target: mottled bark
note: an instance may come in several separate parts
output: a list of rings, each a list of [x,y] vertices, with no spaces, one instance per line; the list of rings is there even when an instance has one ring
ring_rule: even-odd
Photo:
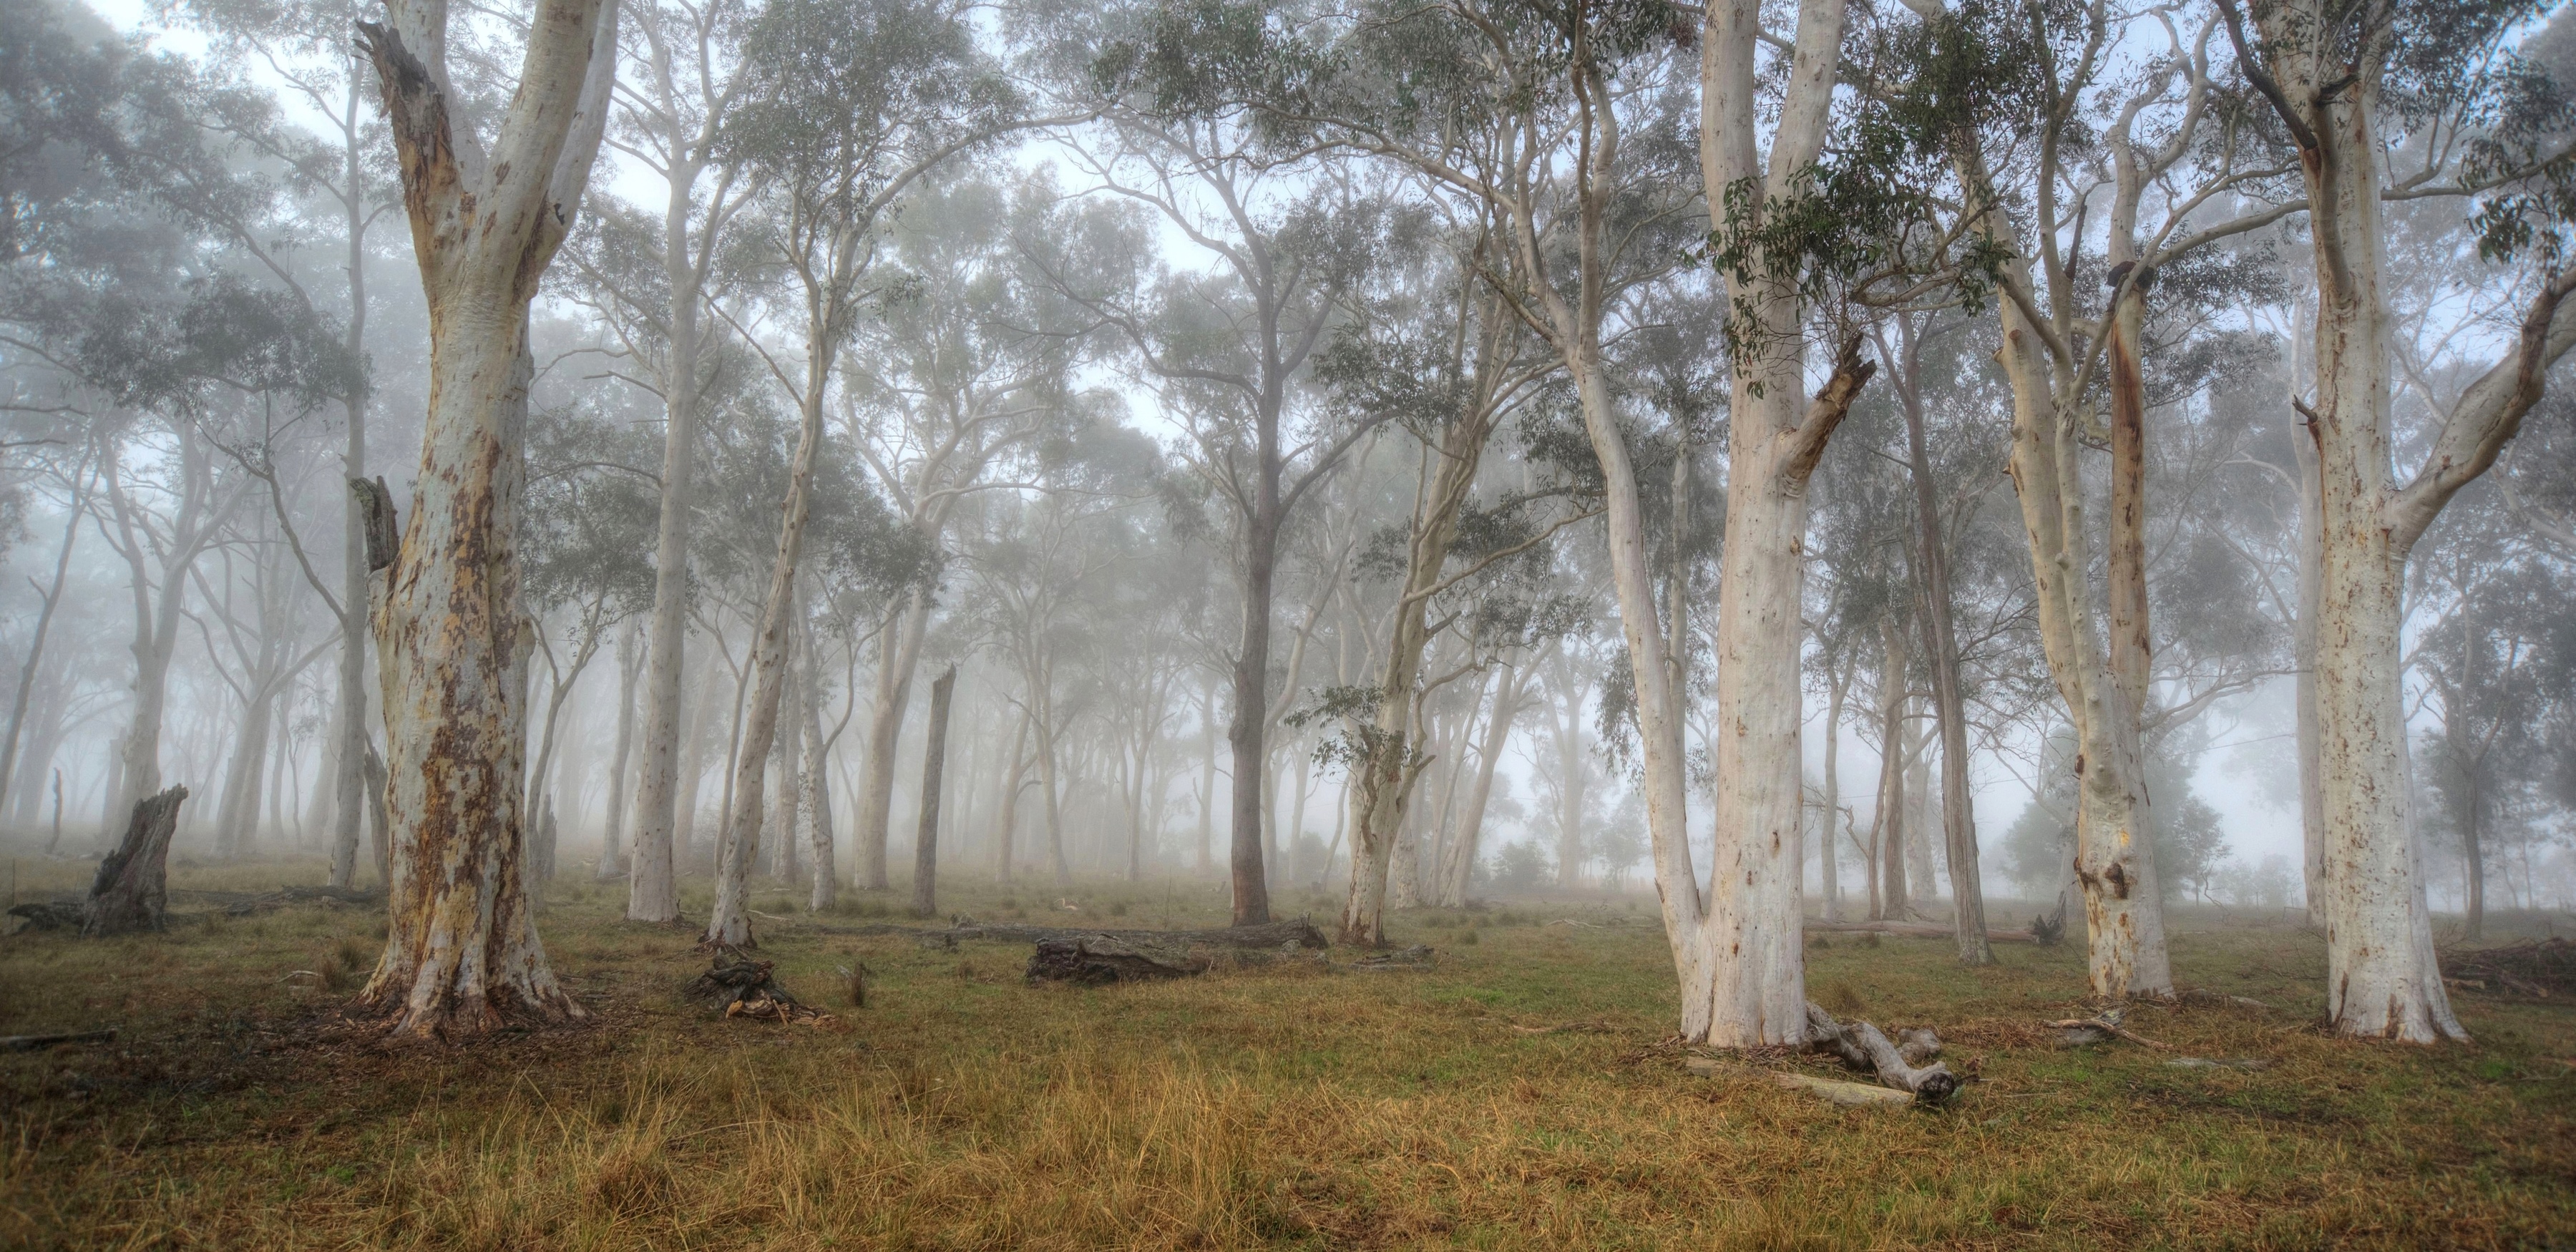
[[[444,6],[395,0],[386,26],[360,25],[391,125],[430,318],[429,406],[412,508],[397,557],[371,589],[372,618],[384,699],[392,854],[387,946],[361,997],[402,1038],[448,1038],[485,1031],[513,1018],[558,1019],[583,1013],[550,972],[524,889],[523,765],[527,658],[533,635],[520,606],[515,543],[524,477],[525,406],[533,369],[527,343],[528,309],[546,265],[570,228],[600,137],[616,61],[614,0],[541,0],[533,13],[518,87],[489,152],[450,125]]]

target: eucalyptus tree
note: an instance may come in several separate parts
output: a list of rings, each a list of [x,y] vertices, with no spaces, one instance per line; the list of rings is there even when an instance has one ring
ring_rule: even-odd
[[[1383,945],[1383,909],[1395,841],[1405,826],[1414,783],[1424,762],[1416,731],[1416,699],[1426,647],[1446,622],[1431,622],[1435,600],[1494,564],[1530,550],[1553,531],[1507,540],[1454,574],[1447,568],[1494,433],[1553,367],[1499,294],[1479,277],[1475,252],[1499,244],[1481,223],[1438,242],[1446,245],[1412,265],[1411,283],[1387,283],[1338,334],[1316,373],[1340,403],[1384,414],[1418,441],[1422,466],[1410,516],[1401,528],[1381,532],[1376,547],[1402,546],[1401,572],[1377,681],[1354,706],[1356,744],[1349,791],[1352,873],[1340,926],[1344,942]],[[1504,500],[1473,518],[1492,530],[1527,500]],[[1507,682],[1497,693],[1497,728],[1510,725],[1500,712],[1517,704],[1517,688]]]
[[[650,605],[654,573],[647,557],[656,521],[657,491],[627,465],[648,450],[605,416],[572,405],[541,409],[530,422],[530,471],[521,523],[522,593],[547,677],[545,699],[531,702],[540,729],[525,802],[530,813],[549,813],[559,735],[567,698],[614,628]],[[555,849],[550,835],[533,852],[525,868],[533,882],[552,878]]]
[[[1613,578],[1627,650],[1659,892],[1683,994],[1683,1035],[1728,1046],[1792,1042],[1804,1037],[1804,1002],[1799,940],[1798,619],[1805,480],[1870,369],[1846,345],[1820,399],[1801,412],[1807,301],[1835,264],[1789,223],[1829,220],[1863,231],[1859,219],[1827,209],[1808,187],[1824,149],[1843,37],[1843,6],[1835,0],[1806,0],[1786,55],[1783,93],[1759,103],[1759,15],[1751,4],[1707,5],[1702,18],[1697,150],[1705,201],[1684,195],[1692,154],[1673,7],[1647,2],[1552,8],[1464,1],[1388,15],[1381,63],[1395,65],[1404,90],[1379,93],[1396,108],[1346,109],[1349,141],[1400,161],[1450,193],[1490,206],[1509,242],[1493,279],[1566,370],[1602,481]],[[1712,241],[1732,326],[1729,485],[1716,635],[1715,744],[1717,858],[1704,891],[1692,866],[1686,829],[1682,639],[1662,621],[1636,459],[1604,345],[1622,328],[1624,280],[1684,226],[1714,216]],[[1768,116],[1773,116],[1767,169],[1756,156]]]
[[[718,901],[706,934],[709,943],[744,944],[751,941],[744,892],[762,812],[765,772],[787,674],[788,625],[811,500],[812,478],[836,367],[871,297],[883,216],[929,173],[1012,129],[1032,124],[1000,64],[978,47],[968,6],[945,0],[773,0],[745,35],[743,67],[768,89],[740,106],[724,141],[766,183],[760,245],[796,284],[788,303],[797,316],[803,368],[793,372],[773,362],[772,372],[801,415],[772,569],[751,645],[752,691],[718,863]],[[884,811],[870,802],[877,791],[892,794],[890,774],[863,794],[857,836],[881,877]],[[871,742],[872,760],[890,764],[891,733]]]
[[[339,307],[343,348],[352,360],[365,358],[370,305],[368,236],[397,186],[385,159],[384,126],[374,115],[360,59],[348,38],[364,7],[346,0],[179,0],[161,5],[165,16],[181,13],[212,36],[216,52],[238,64],[256,58],[272,80],[324,125],[320,135],[283,121],[273,108],[245,106],[239,88],[211,93],[220,106],[203,112],[209,127],[285,170],[296,190],[317,200],[340,248]],[[366,695],[367,575],[363,507],[354,493],[342,493],[341,558],[336,597],[317,579],[314,586],[338,620],[342,642],[337,673],[338,707],[329,751],[333,821],[331,883],[345,888],[354,878],[363,800],[365,757],[372,751]],[[340,471],[344,480],[368,477],[368,379],[358,373],[337,400],[343,422]],[[318,303],[313,291],[294,277],[263,222],[223,213],[231,221],[230,244],[257,258],[307,305]],[[219,209],[225,198],[208,197],[206,206]]]
[[[429,312],[430,402],[410,518],[392,551],[378,550],[393,518],[370,517],[368,562],[386,577],[370,591],[385,710],[392,867],[387,948],[359,999],[388,1017],[395,1036],[429,1039],[488,1031],[512,1017],[552,1019],[584,1014],[548,967],[524,887],[525,650],[516,553],[529,379],[528,308],[548,264],[573,225],[607,118],[615,66],[616,0],[540,0],[531,17],[514,95],[487,135],[454,89],[449,69],[450,10],[429,0],[393,0],[383,24],[360,23],[359,42],[373,64],[402,172],[404,197]]]
[[[1067,377],[1087,347],[1083,323],[1055,290],[1070,253],[1096,244],[1112,257],[1128,255],[1132,242],[1089,207],[1060,204],[1043,179],[1020,187],[960,171],[918,183],[872,248],[882,248],[880,281],[900,294],[879,304],[877,316],[858,326],[843,400],[858,455],[918,545],[938,549],[960,504],[978,493],[1006,489],[1046,442],[1080,420]],[[887,848],[896,754],[913,678],[935,608],[936,581],[924,581],[888,609],[880,634],[853,836],[867,887],[888,887]],[[1017,114],[990,123],[987,133],[1036,122]]]
[[[2576,316],[2560,316],[2576,277],[2564,269],[2564,107],[2560,93],[2497,55],[2537,5],[2390,3],[2355,8],[2282,0],[2246,15],[2224,0],[2219,5],[2239,69],[2295,151],[2303,198],[2283,202],[2306,213],[2316,296],[2313,397],[2302,402],[2318,452],[2320,581],[2315,658],[2328,950],[2328,1017],[2339,1033],[2423,1042],[2465,1038],[2439,974],[2411,819],[2399,653],[2406,556],[2456,493],[2491,467],[2542,394],[2550,365],[2576,343]],[[2411,475],[2394,478],[2384,199],[2478,193],[2481,260],[2538,260],[2517,279],[2530,294],[2511,350],[2441,414]],[[2454,129],[2471,137],[2462,143],[2425,142]]]
[[[2123,16],[2093,4],[2071,8],[1972,6],[1952,13],[1921,5],[1922,24],[1895,36],[1898,62],[1918,67],[1899,112],[1920,142],[1943,153],[1968,202],[1956,221],[1970,231],[1976,292],[1991,287],[2014,416],[2010,469],[2022,511],[2043,649],[2083,760],[2077,876],[2086,900],[2090,988],[2100,998],[2168,994],[2172,985],[2151,844],[2154,821],[2146,778],[2146,737],[2159,699],[2147,580],[2147,380],[2179,358],[2208,309],[2243,295],[2244,272],[2210,264],[2212,246],[2280,219],[2270,208],[2213,221],[2213,210],[2283,175],[2241,109],[2222,108],[2210,50],[2218,25],[2204,12],[2189,29],[2165,16]],[[2110,447],[2102,590],[2091,584],[2094,521],[2080,454],[2093,443]],[[2142,53],[2138,72],[2114,82],[2122,40],[2157,29],[2167,46]],[[2086,283],[2110,285],[2110,310],[2093,317]],[[2107,427],[2094,410],[2107,401]]]
[[[689,545],[704,419],[726,359],[704,305],[726,276],[722,269],[736,220],[760,186],[723,142],[746,83],[738,45],[750,16],[737,0],[653,0],[634,15],[625,56],[638,70],[615,87],[613,123],[604,142],[662,179],[665,195],[658,222],[614,204],[595,217],[597,237],[572,253],[594,305],[626,356],[639,362],[664,408],[659,520],[654,546],[655,589],[644,670],[645,738],[629,861],[629,918],[666,923],[678,919],[674,844],[690,578]]]
[[[1181,425],[1183,458],[1228,511],[1243,619],[1232,661],[1230,859],[1234,922],[1253,925],[1270,920],[1262,780],[1272,759],[1270,735],[1284,709],[1273,708],[1269,680],[1281,544],[1293,516],[1385,418],[1343,415],[1313,403],[1306,377],[1351,292],[1378,263],[1394,216],[1384,202],[1337,171],[1319,169],[1232,97],[1235,85],[1215,70],[1230,54],[1266,52],[1262,34],[1218,15],[1230,43],[1202,48],[1163,19],[1191,17],[1148,9],[1138,22],[1091,33],[1089,80],[1103,96],[1104,119],[1083,159],[1105,193],[1142,205],[1213,258],[1207,271],[1148,270],[1070,278],[1063,288],[1123,339],[1138,378],[1157,390],[1166,414]]]

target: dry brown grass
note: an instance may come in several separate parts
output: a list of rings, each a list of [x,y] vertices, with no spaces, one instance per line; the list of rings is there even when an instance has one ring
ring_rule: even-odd
[[[685,933],[627,926],[614,893],[565,882],[544,925],[553,958],[598,1015],[586,1028],[509,1037],[455,1053],[380,1052],[334,1016],[382,925],[366,911],[303,908],[102,943],[46,935],[0,939],[0,1034],[110,1022],[127,1028],[116,1045],[0,1059],[0,1246],[522,1249],[745,1248],[2550,1247],[2576,1229],[2576,1020],[2565,1007],[2469,1000],[2477,1048],[2427,1051],[2345,1043],[2309,1031],[2322,952],[2295,928],[2185,927],[2176,952],[2185,980],[2273,1002],[2275,1012],[2142,1008],[2132,1025],[2190,1055],[2268,1060],[2267,1070],[2182,1070],[2137,1047],[2060,1052],[2031,1023],[2074,1011],[2080,955],[2014,946],[1995,970],[1959,971],[1932,940],[1836,945],[1810,954],[1817,997],[1888,1023],[1933,1022],[1984,1078],[1946,1112],[1843,1111],[1744,1076],[1694,1077],[1658,1043],[1673,1012],[1669,968],[1649,908],[1557,905],[1407,917],[1398,937],[1444,950],[1435,972],[1352,974],[1247,967],[1183,983],[1087,990],[1021,986],[1017,945],[924,951],[901,939],[821,935],[804,916],[762,930],[783,982],[817,1001],[837,999],[841,967],[869,969],[869,1008],[841,1011],[850,1031],[706,1020],[674,995],[702,964]],[[1061,916],[1059,893],[1129,925],[1207,924],[1223,901],[1213,884],[955,899],[973,915]],[[308,866],[181,873],[181,886],[270,886]]]

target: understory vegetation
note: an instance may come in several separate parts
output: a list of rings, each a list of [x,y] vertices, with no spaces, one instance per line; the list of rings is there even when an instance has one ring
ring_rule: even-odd
[[[119,1026],[116,1041],[0,1058],[0,1246],[527,1249],[655,1248],[1794,1247],[2542,1247],[2576,1220],[2576,1024],[2563,1004],[2461,995],[2473,1048],[2357,1048],[2319,1033],[2324,945],[2288,919],[2178,908],[2172,936],[2179,982],[2268,1004],[2268,1009],[2134,1006],[2130,1029],[2170,1046],[2060,1049],[2038,1023],[2082,1011],[2083,948],[1998,944],[1996,966],[1962,968],[1946,941],[1833,934],[1809,939],[1809,985],[1833,1011],[1940,1027],[1951,1064],[1977,1076],[1955,1105],[1935,1110],[1840,1109],[1759,1080],[1761,1066],[1832,1070],[1815,1057],[1761,1054],[1698,1076],[1671,1039],[1675,985],[1650,900],[1610,898],[1402,911],[1389,938],[1436,949],[1429,972],[1337,973],[1303,963],[1219,969],[1199,979],[1088,989],[1023,984],[1027,944],[969,941],[945,951],[900,935],[845,935],[901,901],[865,892],[818,916],[782,889],[754,894],[780,982],[836,1016],[821,1026],[729,1021],[683,1004],[677,990],[706,964],[690,931],[624,922],[622,892],[567,884],[544,916],[549,958],[591,1015],[585,1024],[507,1035],[475,1049],[387,1048],[341,1014],[383,939],[380,911],[308,905],[227,917],[196,891],[261,891],[313,867],[257,865],[176,873],[174,928],[105,942],[21,933],[0,961],[0,1034]],[[953,909],[978,919],[1172,928],[1223,923],[1227,898],[1217,882],[959,893]],[[2489,932],[2566,930],[2566,918],[2498,915]],[[850,1008],[843,969],[864,968],[868,1008]],[[1330,900],[1281,895],[1282,912],[1328,913]],[[2261,1069],[2175,1067],[2177,1057],[2256,1062]],[[22,891],[68,887],[30,872]]]

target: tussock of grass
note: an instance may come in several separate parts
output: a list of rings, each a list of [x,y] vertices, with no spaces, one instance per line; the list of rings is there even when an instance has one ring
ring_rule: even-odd
[[[1811,985],[1822,1003],[1888,1024],[1934,1023],[1985,1079],[1947,1112],[1841,1111],[1746,1076],[1692,1077],[1658,1042],[1674,1014],[1670,966],[1650,908],[1546,904],[1402,917],[1392,938],[1444,949],[1433,972],[1352,976],[1299,965],[1227,967],[1201,980],[1091,990],[1021,984],[1022,944],[925,951],[898,937],[831,936],[837,916],[765,925],[760,935],[785,984],[816,999],[864,963],[870,1007],[843,1011],[849,1032],[712,1021],[681,1006],[673,989],[704,964],[686,933],[625,925],[617,892],[558,891],[544,924],[550,952],[598,1021],[448,1053],[380,1053],[328,1027],[337,993],[283,975],[329,962],[361,978],[382,932],[365,912],[304,908],[101,943],[41,935],[0,940],[0,1033],[115,1022],[128,1030],[115,1046],[0,1059],[0,1246],[482,1249],[815,1248],[2522,1246],[2576,1229],[2576,1021],[2560,1006],[2466,1002],[2478,1048],[2430,1051],[2344,1043],[2309,1032],[2323,957],[2296,929],[2181,925],[2176,959],[2185,981],[2272,1002],[2277,1012],[2139,1008],[2132,1024],[2189,1055],[2266,1059],[2264,1070],[2175,1070],[2142,1048],[2057,1051],[2033,1022],[2070,1013],[2083,987],[2080,952],[2011,946],[1996,969],[1959,970],[1942,942],[1901,939],[1810,950]],[[1221,891],[1118,885],[1065,893],[1089,916],[1217,923]],[[968,889],[948,910],[1006,916],[1005,898]],[[1604,1022],[1607,1033],[1514,1028]]]

